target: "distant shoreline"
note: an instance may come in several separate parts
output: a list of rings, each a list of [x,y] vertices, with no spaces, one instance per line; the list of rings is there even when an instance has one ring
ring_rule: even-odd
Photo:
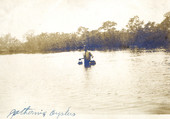
[[[78,51],[82,51],[84,48],[84,44],[90,50],[106,51],[119,50],[131,49],[132,50],[146,50],[165,49],[168,51],[170,51],[170,16],[165,16],[164,20],[160,23],[151,22],[145,23],[137,16],[134,16],[134,17],[130,19],[125,29],[118,30],[117,31],[116,26],[118,24],[113,21],[107,21],[102,24],[102,26],[95,30],[90,31],[86,28],[81,26],[78,28],[77,32],[73,33],[61,33],[57,32],[53,33],[43,33],[36,35],[34,33],[28,34],[26,34],[26,41],[22,42],[17,39],[9,34],[0,37],[0,54],[11,54],[26,53],[30,54],[37,53],[54,53],[59,52]]]
[[[120,51],[125,51],[140,52],[170,52],[170,50],[168,49],[158,48],[152,49],[148,49],[140,48],[142,49],[136,48],[132,49],[128,48],[124,49],[112,49],[98,50],[89,50],[92,51],[99,51],[103,52],[101,51],[105,52]],[[47,54],[56,53],[71,52],[82,52],[85,50],[72,50],[68,51],[56,51],[42,52],[11,52],[13,53],[5,52],[1,53],[3,52],[0,52],[0,55],[8,55],[23,54]]]

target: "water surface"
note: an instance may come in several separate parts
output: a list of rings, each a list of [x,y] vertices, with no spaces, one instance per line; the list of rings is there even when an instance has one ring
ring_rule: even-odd
[[[82,57],[83,52],[68,52],[48,54],[27,54],[5,55],[0,55],[0,103],[1,101],[0,113],[4,115],[12,109],[15,108],[21,109],[25,106],[31,105],[33,107],[37,109],[43,109],[50,110],[51,108],[60,109],[64,109],[70,106],[74,112],[85,114],[170,114],[170,53],[161,51],[159,52],[152,52],[144,51],[140,52],[124,51],[101,52],[93,51],[92,53],[97,63],[96,65],[85,69],[83,65],[78,65],[78,59]]]

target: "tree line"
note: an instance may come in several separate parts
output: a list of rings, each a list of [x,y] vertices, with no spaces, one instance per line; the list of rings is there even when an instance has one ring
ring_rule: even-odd
[[[0,37],[0,53],[42,53],[55,52],[66,51],[83,50],[84,45],[88,46],[89,51],[90,50],[106,50],[125,49],[129,48],[132,49],[136,48],[143,49],[154,49],[159,48],[170,49],[170,12],[169,12],[164,15],[164,20],[160,23],[150,22],[144,23],[144,21],[140,20],[138,16],[134,16],[133,18],[130,18],[128,23],[124,29],[118,30],[116,28],[117,23],[113,21],[107,21],[103,23],[101,27],[100,27],[96,30],[89,31],[88,28],[82,26],[78,28],[77,32],[73,33],[58,33],[60,32],[52,33],[42,33],[38,35],[34,35],[33,33],[29,33],[25,35],[26,37],[26,41],[22,42],[9,34]]]

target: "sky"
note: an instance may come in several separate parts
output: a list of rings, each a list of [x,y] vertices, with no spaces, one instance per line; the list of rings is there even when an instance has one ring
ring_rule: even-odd
[[[97,29],[101,26],[103,22],[108,21],[113,21],[117,23],[117,28],[120,29],[125,28],[126,24],[128,23],[129,19],[137,15],[138,15],[140,19],[145,21],[145,23],[149,21],[154,21],[160,23],[164,18],[164,14],[170,11],[170,0],[0,0],[0,35],[3,35],[9,33],[13,36],[17,38],[22,40],[24,38],[24,34],[30,33],[39,34],[43,32],[53,33],[54,32],[63,32],[67,33],[76,32],[79,26],[81,26],[89,28],[89,30],[93,30]]]

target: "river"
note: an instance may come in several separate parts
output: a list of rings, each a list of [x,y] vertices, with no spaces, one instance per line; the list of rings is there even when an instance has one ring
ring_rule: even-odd
[[[151,51],[133,51],[126,50],[124,51],[112,51],[108,52],[96,51],[92,51],[96,65],[86,68],[82,65],[78,65],[78,59],[82,57],[83,52],[68,52],[45,54],[24,54],[0,55],[0,103],[1,101],[0,110],[0,114],[7,116],[7,112],[14,108],[21,109],[30,105],[32,107],[38,110],[42,109],[49,110],[54,108],[63,110],[69,107],[76,113],[81,114],[154,114],[170,114],[170,53],[162,51],[153,52]]]

